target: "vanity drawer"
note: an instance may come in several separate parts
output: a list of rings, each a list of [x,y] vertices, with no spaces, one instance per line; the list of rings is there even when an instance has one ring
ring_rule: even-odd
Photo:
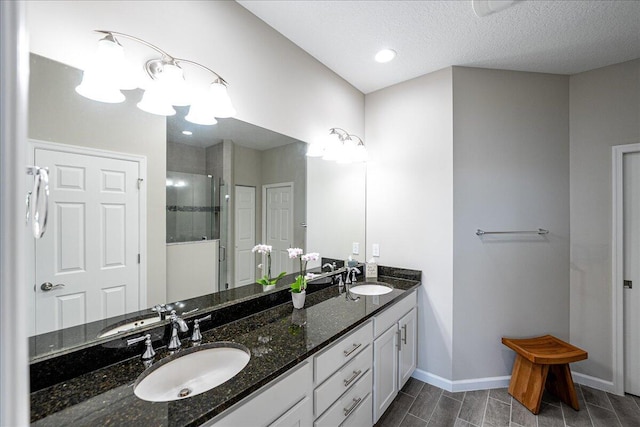
[[[373,384],[372,379],[372,373],[370,369],[357,383],[331,406],[314,424],[315,427],[334,427],[339,425],[361,410],[363,405],[369,396],[369,421],[372,416],[372,410],[370,397]],[[369,422],[368,427],[372,424]]]
[[[381,313],[376,315],[374,319],[375,333],[374,337],[377,337],[388,329],[407,313],[415,306],[417,305],[417,292],[415,291]]]
[[[373,425],[372,414],[373,405],[373,401],[372,394],[369,394],[365,400],[354,410],[341,426],[342,427],[369,427]]]
[[[365,349],[361,351],[358,355],[339,370],[320,386],[314,390],[315,412],[318,415],[322,414],[325,410],[335,402],[336,397],[340,396],[347,390],[353,387],[372,368],[372,359],[373,355],[372,346],[368,345]]]
[[[320,384],[347,362],[356,356],[368,345],[372,342],[373,336],[373,327],[372,322],[368,322],[357,330],[344,338],[319,355],[315,356],[315,384]]]

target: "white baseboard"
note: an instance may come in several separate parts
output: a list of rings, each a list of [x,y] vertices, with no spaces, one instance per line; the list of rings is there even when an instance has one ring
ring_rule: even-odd
[[[455,392],[479,390],[508,387],[510,379],[510,376],[490,377],[452,381],[431,373],[418,369],[416,369],[412,375],[412,377],[432,385],[451,392]]]
[[[419,369],[416,369],[412,375],[412,377],[450,392],[455,392],[479,390],[508,387],[511,376],[489,377],[453,381]],[[575,383],[588,386],[596,389],[612,393],[617,394],[613,382],[604,380],[584,374],[573,372],[572,375]]]
[[[584,374],[576,372],[572,372],[572,376],[575,383],[588,386],[597,389],[615,394],[617,394],[614,384],[612,381],[603,380],[599,378]]]
[[[418,369],[413,372],[412,377],[424,382],[443,389],[448,391],[452,391],[453,385],[452,381],[428,372]]]

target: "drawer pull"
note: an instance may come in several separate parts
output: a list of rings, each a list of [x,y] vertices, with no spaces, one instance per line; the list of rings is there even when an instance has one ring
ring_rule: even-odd
[[[342,381],[344,381],[344,386],[347,387],[363,372],[360,370],[356,370],[358,371],[353,371],[353,375],[349,378]]]
[[[402,341],[406,346],[407,342],[407,326],[406,324],[402,326],[403,332],[403,336]]]
[[[354,398],[353,401],[352,405],[348,408],[343,408],[344,412],[344,416],[347,417],[356,409],[362,400],[362,398]]]
[[[361,347],[362,344],[353,344],[353,348],[349,350],[345,350],[344,352],[344,356],[347,357],[357,350],[357,349]]]

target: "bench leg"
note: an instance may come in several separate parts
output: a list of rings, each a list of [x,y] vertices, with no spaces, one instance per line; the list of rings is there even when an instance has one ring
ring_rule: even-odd
[[[514,364],[508,392],[517,400],[530,410],[534,414],[538,414],[540,409],[541,401],[547,376],[549,369],[549,365],[534,364],[517,353]]]
[[[547,390],[557,396],[565,403],[570,406],[575,410],[579,410],[579,405],[570,369],[568,364],[564,364],[560,365],[551,365],[549,374],[547,378],[546,385]]]

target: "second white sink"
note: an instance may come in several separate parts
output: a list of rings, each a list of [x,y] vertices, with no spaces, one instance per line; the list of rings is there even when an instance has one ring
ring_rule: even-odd
[[[176,355],[168,357],[141,374],[134,386],[134,394],[144,400],[155,402],[162,402],[183,399],[205,392],[226,382],[240,372],[248,363],[250,359],[250,353],[247,348],[239,344],[227,342],[218,342],[184,350]]]
[[[350,287],[349,290],[352,293],[359,295],[367,296],[382,295],[392,292],[393,288],[387,285],[379,283],[369,282],[365,282],[355,286]]]

